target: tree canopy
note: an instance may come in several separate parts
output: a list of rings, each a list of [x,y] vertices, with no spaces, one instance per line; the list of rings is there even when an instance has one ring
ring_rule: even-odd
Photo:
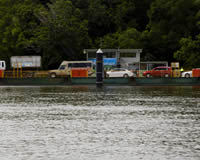
[[[42,60],[43,68],[48,69],[53,68],[59,64],[62,60],[84,60],[83,49],[86,48],[117,48],[142,48],[143,52],[141,56],[143,60],[152,60],[179,61],[188,68],[199,67],[200,41],[200,0],[119,0],[0,0],[0,59],[5,60],[9,63],[10,56],[27,55],[42,55]]]

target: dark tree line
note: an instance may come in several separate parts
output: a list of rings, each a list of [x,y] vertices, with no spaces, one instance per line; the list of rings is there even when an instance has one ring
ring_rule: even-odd
[[[109,0],[0,0],[0,59],[4,59],[9,63],[10,56],[29,55],[42,55],[43,69],[53,68],[59,64],[62,60],[76,60],[84,59],[83,48],[89,48],[104,48],[142,48],[143,52],[141,56],[143,60],[153,60],[178,61],[187,68],[200,67],[200,0]]]

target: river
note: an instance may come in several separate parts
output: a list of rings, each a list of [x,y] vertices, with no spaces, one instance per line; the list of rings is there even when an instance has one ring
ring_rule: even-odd
[[[200,160],[200,87],[193,87],[189,86],[185,87],[155,87],[123,86],[106,86],[99,90],[94,86],[48,86],[44,87],[38,86],[0,86],[0,159],[3,160],[137,160],[141,159],[148,160]]]

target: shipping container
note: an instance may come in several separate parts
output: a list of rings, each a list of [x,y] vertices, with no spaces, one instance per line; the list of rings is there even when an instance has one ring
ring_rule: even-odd
[[[71,69],[71,76],[72,78],[79,77],[88,77],[88,69],[82,69],[78,68],[80,69],[76,68],[72,68],[74,69]]]
[[[195,68],[197,69],[192,69],[192,77],[200,77],[200,68]]]
[[[5,61],[0,61],[0,78],[4,78],[4,72],[6,69],[6,65]]]
[[[2,70],[0,70],[0,78],[3,78],[4,76],[4,71]]]

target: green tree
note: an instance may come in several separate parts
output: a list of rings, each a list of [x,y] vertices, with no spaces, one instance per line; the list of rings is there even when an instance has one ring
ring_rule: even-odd
[[[141,33],[134,28],[128,28],[128,29],[122,32],[118,32],[111,34],[109,34],[105,36],[97,41],[97,45],[102,43],[102,48],[121,48],[126,49],[126,48],[130,49],[135,48],[139,48],[141,47],[140,42],[141,37]]]
[[[200,33],[199,35],[195,37],[197,38],[194,40],[193,41],[191,37],[187,38],[183,38],[180,40],[180,44],[181,48],[176,52],[175,51],[174,57],[182,62],[185,67],[189,69],[196,68],[200,67],[200,37]]]
[[[51,4],[47,4],[49,9],[41,10],[38,16],[41,22],[41,30],[37,36],[39,39],[38,44],[43,51],[43,59],[45,66],[45,68],[50,67],[54,67],[54,65],[58,65],[61,61],[66,60],[75,60],[83,58],[82,50],[86,45],[87,47],[90,42],[88,35],[87,24],[87,20],[82,20],[81,17],[80,10],[74,7],[70,0],[61,0],[57,1],[53,1]]]
[[[123,0],[117,0],[119,1],[112,2],[112,8],[110,8],[111,16],[116,27],[115,27],[117,31],[122,31],[127,29],[128,28],[134,27],[134,29],[137,25],[136,22],[136,17],[134,16],[135,10],[135,5],[134,1],[130,0],[125,1]]]
[[[38,27],[38,21],[34,13],[35,13],[35,8],[40,8],[40,5],[34,3],[30,0],[26,0],[22,1],[18,0],[1,0],[0,3],[0,18],[1,16],[0,23],[0,58],[5,59],[9,64],[11,55],[24,55],[29,54],[31,48],[36,53],[34,41],[33,39],[35,31]]]
[[[90,0],[88,6],[87,14],[88,24],[88,31],[90,36],[94,41],[97,37],[101,37],[108,33],[112,32],[112,20],[108,11],[108,8],[102,2],[102,0]]]
[[[142,32],[143,31],[145,30],[147,25],[148,25],[149,21],[149,18],[147,12],[148,12],[153,1],[156,1],[154,0],[134,0],[135,9],[133,15],[132,15],[129,17],[133,19],[133,18],[137,19],[135,20],[137,25],[136,28],[137,30]]]
[[[198,30],[196,26],[196,15],[199,10],[199,5],[194,1],[196,0],[167,0],[169,1],[163,0],[155,0],[152,4],[150,10],[148,14],[150,19],[150,22],[147,28],[149,32],[148,37],[149,38],[151,43],[149,47],[144,46],[147,50],[152,50],[152,53],[156,58],[158,60],[164,59],[169,61],[173,61],[173,54],[179,47],[178,43],[181,38],[190,36],[194,37],[198,34]],[[156,53],[157,48],[159,48],[160,53]]]
[[[0,0],[0,59],[5,59],[8,63],[11,56],[16,55],[41,55],[44,68],[55,68],[61,61],[65,60],[84,59],[82,52],[84,48],[97,48],[100,44],[104,48],[143,48],[142,58],[145,60],[161,60],[172,61],[178,58],[188,65],[185,59],[179,57],[183,51],[183,47],[188,48],[186,44],[198,43],[197,35],[200,35],[200,1],[198,0],[135,0],[56,0]],[[176,52],[175,56],[172,55]],[[194,53],[198,55],[195,51]]]

